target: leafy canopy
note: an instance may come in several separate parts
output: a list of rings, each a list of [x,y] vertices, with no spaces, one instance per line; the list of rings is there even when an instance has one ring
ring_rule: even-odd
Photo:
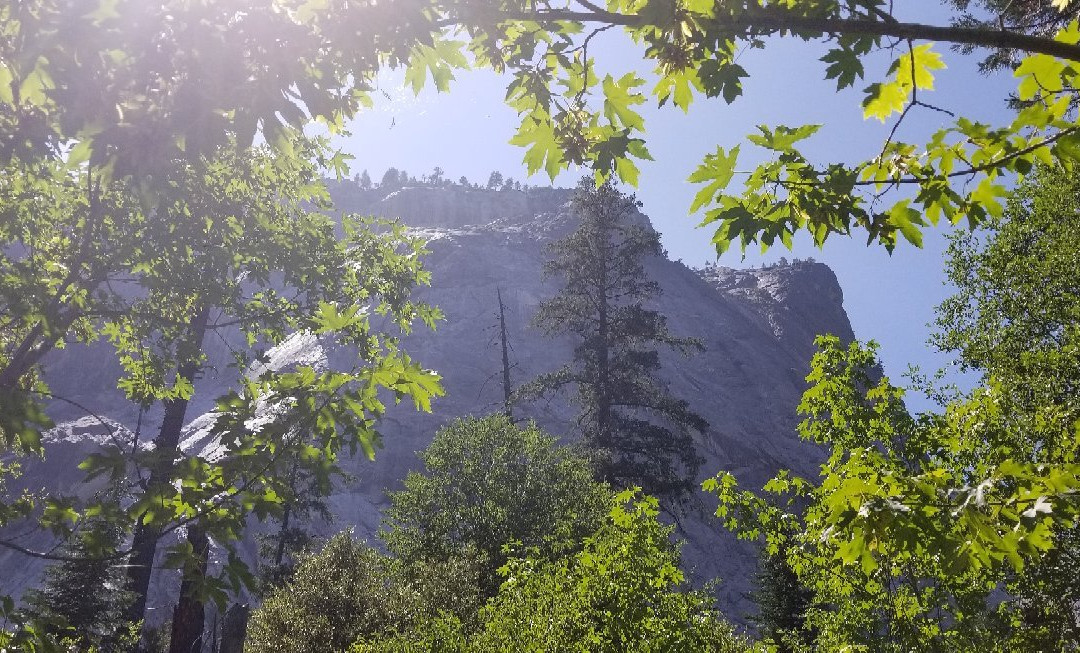
[[[521,651],[714,651],[724,653],[750,650],[746,644],[714,608],[712,598],[705,592],[687,590],[681,570],[677,546],[670,539],[673,528],[659,523],[657,500],[627,490],[613,499],[608,517],[596,532],[586,538],[580,551],[553,561],[534,548],[511,557],[501,571],[505,580],[497,595],[479,612],[480,626],[472,634],[453,618],[446,617],[424,624],[414,632],[357,645],[355,653],[430,650],[470,652]]]
[[[958,291],[939,307],[934,344],[941,350],[953,353],[962,368],[981,373],[987,385],[995,387],[995,396],[1009,403],[1001,410],[1013,421],[1008,430],[1013,436],[1011,455],[1053,461],[1072,460],[1077,451],[1071,427],[1080,417],[1080,234],[1080,204],[1077,200],[1079,188],[1073,172],[1061,167],[1039,167],[1009,197],[1003,217],[991,221],[983,231],[955,234],[949,249],[947,274]]]
[[[376,638],[388,633],[410,630],[436,618],[444,609],[449,614],[475,612],[481,600],[477,583],[477,567],[468,560],[461,559],[436,565],[404,565],[401,560],[384,555],[345,532],[332,537],[319,551],[301,556],[291,581],[271,593],[253,613],[248,628],[244,650],[259,653],[285,650],[310,653],[347,650],[355,641]]]
[[[912,416],[903,403],[904,391],[881,377],[874,347],[820,337],[800,410],[806,416],[799,433],[831,451],[816,481],[780,473],[757,493],[740,491],[731,475],[723,472],[705,486],[719,497],[718,517],[741,537],[764,540],[768,555],[779,556],[813,595],[802,625],[816,633],[816,645],[831,649],[849,646],[903,650],[931,643],[940,650],[1066,650],[1076,646],[1074,567],[1077,555],[1077,419],[1074,388],[1080,376],[1075,356],[1077,194],[1073,175],[1062,168],[1039,168],[1018,187],[1002,215],[981,232],[954,236],[947,269],[958,291],[939,308],[936,345],[955,354],[963,367],[983,374],[983,384],[966,393],[931,387],[943,411]]]
[[[381,536],[392,553],[409,563],[427,561],[436,564],[462,557],[475,557],[481,570],[480,583],[485,594],[494,596],[501,581],[496,571],[507,561],[506,548],[535,550],[538,555],[552,558],[562,555],[599,526],[604,517],[611,490],[594,480],[588,459],[575,449],[559,445],[556,439],[540,430],[534,423],[519,428],[503,415],[456,420],[438,431],[430,446],[418,454],[425,469],[407,474],[403,489],[389,493],[390,504]]]
[[[1011,637],[1023,638],[1027,632],[1018,626],[1020,603],[995,598],[994,591],[1054,549],[1057,530],[1074,526],[1078,510],[1072,498],[1080,482],[1080,469],[1074,464],[1047,465],[1034,456],[1026,459],[1010,455],[1014,450],[984,438],[984,429],[996,429],[1001,421],[983,390],[951,401],[943,413],[909,414],[902,401],[904,391],[879,376],[874,347],[843,346],[833,337],[821,337],[800,410],[806,416],[799,434],[826,447],[830,453],[816,481],[780,472],[758,493],[738,489],[734,476],[724,471],[704,485],[719,498],[718,518],[741,538],[764,541],[769,554],[784,553],[786,561],[815,596],[805,621],[825,648],[892,646],[896,651],[931,642],[944,650],[970,650],[965,643],[975,641],[988,648]]]
[[[702,187],[694,204],[703,209],[717,249],[788,241],[803,230],[821,244],[831,235],[859,232],[890,249],[902,238],[918,245],[928,223],[979,224],[998,213],[1010,178],[1028,173],[1036,162],[1073,161],[1080,150],[1074,112],[1080,30],[1053,13],[1074,9],[983,1],[1003,17],[989,26],[961,13],[959,25],[931,25],[896,21],[886,0],[678,1],[609,0],[602,5],[567,0],[540,6],[513,0],[333,4],[318,0],[218,0],[206,3],[106,0],[90,10],[75,0],[38,0],[2,6],[5,39],[0,42],[0,109],[6,137],[0,150],[4,157],[67,152],[72,160],[91,160],[107,171],[146,180],[165,159],[200,154],[232,137],[244,145],[260,132],[274,147],[287,148],[286,132],[314,119],[338,130],[368,102],[371,77],[383,66],[404,66],[410,87],[450,88],[456,70],[474,66],[511,74],[505,100],[522,118],[512,142],[524,148],[527,168],[553,175],[577,163],[634,184],[638,161],[650,159],[640,105],[650,101],[684,110],[701,98],[737,102],[749,73],[736,60],[742,47],[769,47],[773,37],[823,43],[823,81],[840,89],[853,88],[869,75],[865,63],[869,53],[891,46],[899,52],[883,78],[871,78],[862,93],[866,118],[901,122],[912,111],[928,110],[927,95],[944,63],[942,47],[988,48],[1016,67],[1018,106],[1012,119],[1003,124],[980,123],[960,114],[922,143],[904,142],[898,129],[860,163],[816,163],[799,150],[816,126],[764,126],[747,140],[773,158],[741,176],[741,188],[731,188],[741,148],[723,144],[690,177]],[[612,28],[624,30],[652,70],[600,75],[588,45],[593,35]],[[1038,26],[1061,27],[1050,35]],[[192,40],[185,28],[203,35]]]
[[[87,479],[104,478],[124,497],[120,502],[58,494],[3,500],[3,522],[26,517],[64,537],[91,518],[137,533],[133,545],[108,554],[117,557],[132,552],[152,559],[156,538],[195,522],[227,551],[226,562],[214,576],[197,578],[193,591],[199,601],[219,602],[253,580],[234,547],[250,518],[280,515],[292,490],[288,479],[297,466],[327,487],[343,452],[373,454],[381,442],[375,424],[390,402],[410,398],[418,409],[429,410],[431,399],[442,394],[438,375],[414,362],[399,346],[398,337],[419,321],[433,326],[440,313],[410,298],[412,289],[430,278],[419,262],[424,246],[398,226],[350,216],[333,219],[321,180],[326,161],[322,142],[297,138],[291,142],[292,154],[226,147],[196,160],[177,159],[156,178],[154,201],[146,207],[131,184],[115,179],[105,183],[89,168],[71,176],[81,183],[58,186],[56,196],[28,194],[47,188],[51,178],[31,167],[10,178],[11,202],[5,205],[19,219],[5,225],[0,269],[4,282],[4,320],[16,326],[5,344],[0,373],[13,383],[0,386],[5,395],[0,424],[7,443],[40,455],[41,399],[54,396],[33,375],[41,356],[70,339],[110,341],[125,372],[119,386],[141,409],[162,400],[168,414],[178,414],[150,449],[113,431],[112,442],[79,464]],[[219,399],[211,430],[218,446],[213,457],[178,449],[184,406],[194,391],[193,378],[207,363],[203,345],[209,333],[231,338],[240,388]],[[338,366],[272,365],[268,350],[288,338],[326,339],[324,346],[350,348]],[[188,542],[180,542],[166,551],[165,566],[197,570],[200,556]],[[132,589],[145,597],[147,574]],[[149,547],[140,547],[140,534],[151,532]],[[40,169],[62,176],[47,160]]]

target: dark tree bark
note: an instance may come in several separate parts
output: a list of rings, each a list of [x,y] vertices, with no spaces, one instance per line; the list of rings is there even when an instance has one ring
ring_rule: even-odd
[[[1051,37],[1034,35],[1016,31],[988,29],[984,27],[946,26],[896,21],[890,18],[805,16],[780,8],[770,6],[732,18],[720,17],[714,19],[714,27],[731,33],[738,38],[751,35],[762,36],[790,31],[842,35],[857,34],[932,41],[983,48],[1015,50],[1033,54],[1044,54],[1071,61],[1080,61],[1080,45],[1055,40]],[[541,23],[560,21],[609,24],[636,27],[650,25],[650,18],[643,15],[608,12],[597,6],[589,11],[557,9],[545,10],[503,11],[496,16],[499,20],[534,20]],[[592,3],[581,2],[587,6]]]
[[[226,612],[223,619],[220,653],[242,653],[251,611],[247,604],[233,604]]]
[[[134,597],[126,616],[129,620],[136,623],[144,618],[148,591],[153,569],[153,564],[161,529],[153,524],[144,524],[140,521],[135,529],[129,561],[127,589]],[[179,398],[165,402],[165,410],[159,433],[154,442],[156,460],[148,479],[147,492],[151,493],[169,483],[189,401]],[[192,318],[190,339],[177,375],[192,384],[200,367],[196,353],[200,351],[209,321],[209,309],[203,308]]]
[[[187,539],[198,559],[195,569],[186,570],[181,586],[179,599],[173,613],[172,628],[169,653],[201,653],[205,613],[205,606],[194,594],[196,587],[206,575],[208,561],[209,541],[205,531],[199,522],[195,521],[189,525]]]

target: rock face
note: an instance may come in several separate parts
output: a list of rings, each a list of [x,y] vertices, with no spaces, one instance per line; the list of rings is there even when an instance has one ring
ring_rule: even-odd
[[[807,260],[796,259],[790,264],[785,263],[756,269],[735,269],[718,266],[707,267],[699,272],[702,277],[746,309],[746,315],[774,334],[779,342],[799,361],[809,361],[815,350],[813,343],[817,334],[833,334],[846,339],[851,338],[847,315],[843,308],[843,294],[832,271],[826,265]]]
[[[338,488],[329,501],[335,520],[313,527],[326,535],[350,527],[359,536],[373,538],[386,504],[385,489],[397,487],[408,470],[419,467],[415,452],[427,446],[437,428],[456,417],[500,411],[502,395],[497,331],[497,289],[505,300],[516,384],[556,367],[571,357],[572,341],[546,339],[528,324],[539,302],[555,293],[558,281],[542,279],[543,245],[574,228],[567,190],[491,191],[457,187],[400,189],[390,193],[340,183],[332,190],[343,210],[399,218],[431,240],[426,265],[433,273],[433,286],[418,292],[421,298],[442,308],[446,318],[436,332],[416,332],[404,341],[411,356],[443,374],[447,396],[437,402],[431,414],[421,414],[404,404],[392,408],[380,427],[385,445],[374,463],[358,458],[344,463],[356,480]],[[795,407],[804,388],[814,333],[833,333],[845,339],[853,338],[837,281],[827,266],[809,262],[749,271],[715,267],[697,271],[670,260],[652,260],[646,270],[663,288],[655,307],[667,316],[672,333],[702,339],[707,351],[686,359],[673,353],[664,356],[663,375],[673,392],[709,421],[710,428],[696,443],[703,459],[702,478],[723,470],[731,471],[748,487],[757,487],[781,466],[813,476],[822,452],[797,438]],[[66,352],[47,369],[54,385],[110,421],[109,430],[87,416],[50,434],[46,461],[27,465],[15,488],[75,488],[79,478],[75,463],[108,437],[132,439],[140,416],[113,388],[117,370],[108,349],[100,345]],[[726,535],[711,516],[716,503],[702,493],[695,508],[679,519],[687,568],[698,582],[719,577],[719,603],[733,618],[741,619],[750,607],[745,596],[757,562],[753,548]],[[227,347],[223,342],[210,352],[215,368],[199,381],[190,417],[209,411],[213,398],[234,383],[237,371],[227,368]],[[0,593],[18,594],[41,579],[42,564],[12,551],[0,551]],[[573,409],[562,401],[516,407],[517,416],[533,418],[553,433],[573,438]],[[278,364],[343,355],[301,334],[274,352]],[[169,613],[168,597],[175,594],[176,576],[158,573],[151,602],[159,616]],[[190,451],[205,451],[210,415],[203,414],[189,423],[185,445]],[[44,533],[27,535],[24,546],[39,550],[50,545]],[[142,417],[142,434],[154,432],[161,418],[151,413]],[[54,406],[57,418],[72,419],[80,415],[70,406]],[[253,558],[255,545],[248,541],[242,548]]]

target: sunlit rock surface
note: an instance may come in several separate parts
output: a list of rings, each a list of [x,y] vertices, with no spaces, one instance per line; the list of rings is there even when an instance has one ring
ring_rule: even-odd
[[[539,302],[555,293],[557,281],[542,279],[543,245],[573,228],[566,190],[493,191],[456,187],[399,189],[389,193],[340,183],[333,190],[341,210],[400,218],[430,241],[426,264],[433,274],[433,284],[418,295],[444,310],[446,318],[435,333],[421,329],[405,340],[408,352],[443,375],[447,396],[436,403],[432,414],[418,414],[410,403],[392,407],[381,427],[385,445],[373,463],[359,457],[344,464],[355,480],[339,487],[329,501],[336,520],[312,526],[325,535],[350,527],[359,536],[373,538],[387,503],[384,490],[397,487],[437,428],[456,417],[496,412],[501,406],[500,354],[497,339],[497,290],[505,300],[515,384],[523,382],[571,358],[571,341],[546,339],[528,324]],[[675,395],[687,400],[711,425],[696,443],[703,458],[702,479],[722,469],[734,472],[747,487],[759,487],[778,467],[813,476],[822,457],[818,449],[797,439],[795,408],[802,392],[814,335],[829,332],[850,340],[852,334],[835,277],[825,265],[804,261],[761,269],[739,270],[717,267],[697,271],[670,260],[654,260],[646,268],[664,290],[655,307],[667,316],[672,333],[700,338],[707,351],[686,359],[674,354],[664,356],[664,376]],[[76,463],[105,440],[131,440],[137,428],[144,439],[151,439],[161,419],[156,411],[142,415],[114,389],[117,367],[107,346],[71,347],[51,361],[48,374],[55,389],[107,420],[107,427],[69,403],[52,407],[58,420],[71,420],[49,436],[46,461],[28,463],[13,489],[56,489],[87,496],[101,488],[81,485]],[[726,535],[711,515],[716,502],[701,492],[689,513],[679,517],[685,563],[697,583],[720,578],[716,591],[722,608],[740,621],[751,607],[745,597],[757,561],[752,547]],[[212,368],[199,380],[183,445],[190,451],[213,452],[214,444],[207,436],[213,399],[233,384],[240,372],[230,365],[229,334],[207,340]],[[275,350],[271,365],[345,363],[346,353],[301,334]],[[18,594],[41,579],[43,562],[0,549],[0,593]],[[516,416],[533,418],[554,433],[573,438],[572,408],[560,400],[516,407]],[[154,620],[169,615],[179,580],[172,574],[157,574],[151,598]],[[55,545],[46,533],[16,532],[27,549],[46,550]],[[252,559],[257,547],[249,540],[240,547]]]

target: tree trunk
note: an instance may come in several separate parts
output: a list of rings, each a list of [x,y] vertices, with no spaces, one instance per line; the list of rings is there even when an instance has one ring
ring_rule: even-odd
[[[129,621],[136,622],[144,619],[148,591],[160,531],[159,526],[143,524],[140,519],[135,529],[129,561],[127,589],[134,597],[126,616]],[[188,406],[188,399],[177,398],[164,403],[165,410],[158,436],[154,441],[156,461],[152,467],[146,490],[149,494],[159,489],[171,481],[171,474]],[[178,376],[192,384],[200,367],[196,357],[202,346],[209,319],[209,309],[203,308],[192,319],[190,326],[190,339],[182,350],[187,360],[179,365]]]
[[[499,318],[501,339],[502,369],[504,397],[504,411],[507,418],[513,423],[511,397],[512,393],[510,371],[510,365],[508,351],[508,343],[505,319],[505,306],[501,297],[501,289],[497,287],[497,294],[499,306]]]
[[[280,573],[284,558],[289,529],[294,505],[297,501],[296,483],[298,471],[298,461],[294,458],[291,465],[288,480],[288,486],[290,495],[284,503],[282,516],[276,542],[275,551],[272,564],[276,574]]]
[[[179,600],[173,612],[172,629],[169,653],[200,653],[202,649],[202,639],[204,626],[205,606],[195,595],[195,590],[204,581],[207,569],[209,544],[207,534],[198,520],[189,524],[187,539],[197,557],[196,567],[185,571],[184,579],[181,584]]]
[[[601,447],[608,448],[612,446],[611,404],[609,370],[610,347],[608,289],[608,269],[607,234],[602,232],[597,236],[606,242],[598,243],[596,255],[599,276],[597,291],[598,324],[595,351],[597,357],[598,375],[596,380],[597,412],[597,424]]]
[[[224,616],[221,641],[220,653],[242,653],[244,641],[246,637],[247,626],[250,615],[250,609],[247,605],[233,604],[226,612]]]

